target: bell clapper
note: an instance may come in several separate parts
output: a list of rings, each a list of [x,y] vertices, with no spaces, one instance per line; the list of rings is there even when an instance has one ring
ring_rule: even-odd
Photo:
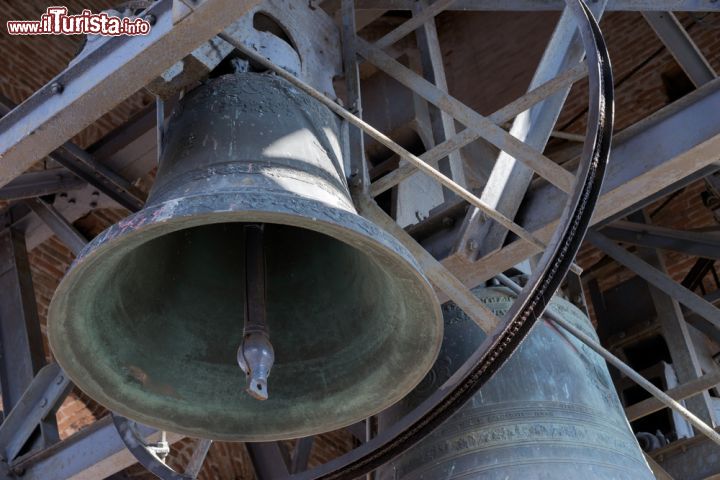
[[[248,383],[246,390],[253,398],[260,400],[268,400],[267,379],[274,362],[274,351],[270,340],[266,322],[265,269],[265,259],[263,245],[263,234],[264,226],[260,224],[248,224],[244,226],[245,246],[245,305],[243,339],[237,353],[237,362],[246,375]]]

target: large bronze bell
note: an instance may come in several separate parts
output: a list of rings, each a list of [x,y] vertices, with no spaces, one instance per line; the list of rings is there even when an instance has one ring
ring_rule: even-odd
[[[602,358],[564,330],[542,321],[537,324],[512,357],[480,391],[457,413],[417,445],[380,470],[377,477],[382,480],[478,479],[491,480],[649,480],[654,478],[634,437],[612,383],[607,366]],[[421,384],[403,400],[380,416],[381,427],[386,428],[442,385],[465,360],[481,345],[485,335],[464,312],[451,302],[443,306],[446,331],[438,361]],[[597,337],[590,321],[575,305],[556,296],[547,308],[592,337]],[[513,294],[505,288],[477,288],[472,292],[499,316],[504,315],[515,300]]]
[[[147,206],[97,236],[81,253],[56,291],[49,312],[49,338],[56,359],[82,390],[113,411],[152,426],[197,437],[237,441],[265,441],[305,436],[343,427],[377,413],[396,402],[420,382],[435,360],[442,338],[442,318],[435,294],[409,253],[390,235],[356,214],[346,184],[340,149],[339,120],[325,107],[277,77],[253,72],[222,76],[192,91],[179,103],[168,126],[159,170]],[[253,372],[267,380],[266,391],[252,391],[241,368],[259,368],[275,350],[270,374]],[[272,342],[272,350],[252,344],[252,338]],[[254,323],[247,321],[257,307],[262,319]]]

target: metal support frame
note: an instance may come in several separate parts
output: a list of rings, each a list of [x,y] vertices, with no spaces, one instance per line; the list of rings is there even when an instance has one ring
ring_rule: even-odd
[[[47,170],[28,172],[21,175],[5,186],[0,188],[0,200],[11,201],[56,194],[73,190],[80,188],[86,184],[84,181],[62,168],[54,168]]]
[[[650,292],[661,328],[671,355],[673,367],[679,382],[686,382],[694,380],[702,376],[702,371],[695,347],[678,301],[663,291],[650,284]],[[707,424],[713,427],[717,425],[714,412],[714,408],[708,392],[704,391],[686,400],[687,407]],[[654,249],[642,248],[638,250],[638,254],[661,273],[667,274],[662,256]],[[647,221],[647,217],[643,212],[639,212],[630,217],[637,221]],[[716,310],[716,318],[720,321],[720,310]]]
[[[711,81],[718,76],[673,13],[656,11],[654,12],[644,11],[643,16],[696,87],[700,86]]]
[[[341,36],[343,47],[343,67],[345,74],[346,98],[349,110],[362,119],[362,100],[360,88],[360,75],[356,52],[357,29],[356,20],[355,4],[354,0],[341,0]],[[369,184],[369,174],[365,156],[364,140],[362,130],[356,126],[352,126],[346,121],[345,125],[348,129],[346,150],[350,165],[350,172],[347,172],[355,188],[367,189]]]
[[[110,416],[106,416],[81,431],[54,445],[33,455],[26,457],[15,463],[14,468],[22,473],[22,480],[46,480],[53,478],[80,480],[95,480],[108,477],[138,462],[126,448],[116,429]],[[138,430],[147,443],[156,442],[160,437],[160,432],[145,426],[139,426]],[[171,444],[181,440],[183,436],[169,432],[166,440]]]
[[[587,236],[588,241],[621,264],[625,266],[647,281],[651,285],[657,289],[669,295],[676,300],[703,317],[717,328],[720,328],[720,310],[713,305],[676,282],[666,274],[645,261],[629,252],[598,232],[590,231]]]
[[[543,155],[535,149],[514,137],[502,128],[443,91],[397,61],[377,47],[359,38],[357,44],[358,53],[375,66],[412,90],[437,107],[451,115],[470,129],[474,130],[486,140],[495,146],[513,155],[561,190],[565,192],[571,192],[574,182],[574,175]]]
[[[497,157],[481,197],[485,202],[511,219],[515,217],[535,172],[522,163],[522,158],[518,158],[502,150]],[[584,50],[577,31],[577,25],[570,11],[566,8],[563,12],[531,82],[529,87],[529,91],[558,76],[562,72],[577,65],[584,57]],[[509,133],[538,151],[543,151],[553,131],[554,126],[570,90],[570,85],[564,87],[542,102],[516,116]],[[505,228],[487,218],[476,208],[472,208],[466,213],[454,251],[461,255],[467,255],[471,261],[498,249],[502,246],[508,233]],[[607,0],[592,3],[593,14],[599,21],[604,11]]]
[[[285,459],[283,454],[281,445],[277,442],[264,442],[262,443],[247,443],[245,444],[258,480],[272,480],[287,477],[290,473]]]
[[[139,210],[144,203],[144,194],[135,187],[131,183],[108,167],[98,161],[90,154],[73,143],[69,141],[48,154],[48,158],[58,163],[74,174],[78,178],[93,186],[122,206],[133,212]],[[0,109],[6,114],[12,111],[17,106],[7,98],[0,96]],[[11,186],[17,179],[10,183]],[[0,130],[3,124],[0,123]]]
[[[308,462],[310,458],[311,451],[313,446],[315,437],[311,436],[297,439],[291,458],[290,468],[289,469],[291,474],[301,472],[307,469]]]
[[[601,197],[591,222],[597,226],[612,221],[651,202],[657,193],[679,188],[705,174],[705,168],[717,168],[712,164],[717,161],[720,148],[720,80],[716,79],[633,126],[616,135]],[[451,255],[441,261],[444,265],[467,286],[473,287],[502,271],[509,269],[536,253],[535,246],[516,240],[473,263],[458,255]],[[546,240],[554,230],[566,196],[550,185],[542,184],[529,192],[518,218],[520,224],[539,238]],[[690,124],[694,125],[691,130],[686,127]]]
[[[720,372],[705,374],[695,379],[686,382],[665,392],[669,396],[675,400],[680,401],[698,394],[715,387],[720,384]],[[626,408],[625,411],[628,421],[632,422],[667,407],[655,398],[648,398]]]
[[[583,63],[561,73],[556,77],[541,85],[496,111],[487,117],[490,121],[498,125],[505,123],[529,108],[560,90],[571,85],[587,75],[587,66]],[[451,137],[418,157],[430,165],[435,166],[441,158],[480,138],[480,134],[471,129],[466,129]],[[417,170],[413,164],[408,163],[401,166],[372,183],[370,191],[372,195],[376,196],[393,187],[411,175]]]
[[[714,259],[720,259],[720,235],[700,232],[684,231],[653,225],[624,221],[617,221],[601,229],[603,235],[626,244],[665,250],[672,250],[690,255]]]
[[[25,201],[31,210],[42,219],[65,245],[77,256],[89,241],[51,205],[41,198],[33,198]]]
[[[448,89],[437,30],[432,8],[443,9],[443,3],[451,4],[456,0],[438,1],[429,4],[427,0],[422,0],[417,3],[413,12],[413,18],[422,17],[425,21],[416,31],[417,44],[420,55],[420,61],[423,77],[442,91],[447,93]],[[456,134],[454,118],[445,111],[429,105],[430,126],[432,133],[433,146],[441,143]],[[462,186],[467,187],[461,157],[457,150],[448,154],[447,158],[439,161],[439,170]],[[452,192],[446,189],[444,194],[445,199],[453,197]]]
[[[36,375],[45,364],[45,356],[30,268],[23,236],[15,230],[6,228],[0,231],[0,309],[0,384],[2,388],[2,397],[3,411],[6,417],[22,403],[24,394]],[[59,439],[55,420],[52,416],[40,422],[40,438],[31,440],[36,447],[47,447]]]
[[[177,20],[173,14],[173,0],[159,0],[144,14],[155,21],[148,36],[127,36],[109,37],[93,51],[77,59],[75,63],[0,120],[0,155],[3,159],[0,169],[0,187],[6,184],[36,162],[46,156],[124,99],[139,90],[209,38],[223,29],[260,2],[260,0],[205,0],[191,4],[192,8],[184,4],[188,14]],[[57,84],[62,86],[58,92]]]
[[[106,430],[108,421],[104,420],[97,423],[88,429],[66,441],[62,442],[51,449],[23,460],[17,468],[25,469],[26,478],[47,478],[47,475],[78,475],[78,478],[100,478],[115,472],[124,467],[118,467],[124,464],[128,465],[134,462],[120,446],[115,450],[111,450],[118,446],[119,439],[112,436],[114,430],[110,424],[110,431]],[[44,103],[48,96],[43,94],[42,90],[39,96],[33,96],[29,102],[32,107],[27,107],[20,113],[14,112],[15,123],[23,119],[26,115],[38,125],[37,133],[41,135],[39,146],[30,145],[26,138],[19,138],[16,144],[5,143],[6,134],[14,128],[9,122],[0,123],[0,148],[19,159],[23,151],[31,153],[21,160],[25,167],[44,155],[38,156],[42,150],[50,148],[51,144],[61,141],[72,135],[69,131],[81,128],[79,123],[88,122],[97,117],[106,104],[95,105],[87,112],[77,108],[73,101],[81,102],[79,97],[71,99],[56,97],[50,99],[48,103]],[[89,100],[100,90],[106,89],[113,85],[114,78],[122,77],[127,72],[142,65],[146,67],[141,59],[139,64],[133,59],[133,55],[140,53],[145,62],[151,56],[145,49],[157,55],[159,51],[175,60],[183,55],[179,53],[182,49],[187,49],[189,44],[197,40],[195,36],[197,30],[201,30],[205,33],[216,28],[212,20],[218,20],[222,10],[222,22],[227,14],[226,6],[219,7],[226,0],[207,0],[197,6],[197,11],[185,17],[179,26],[190,19],[194,19],[196,25],[184,29],[180,32],[176,31],[177,26],[167,31],[167,25],[163,23],[163,31],[142,47],[125,49],[130,51],[130,56],[122,55],[113,59],[119,66],[108,75],[98,79],[98,84],[86,84],[81,71],[78,77],[78,86],[72,83],[75,79],[71,77],[71,94],[80,95],[83,101]],[[469,312],[475,312],[480,320],[475,320],[479,323],[485,323],[485,328],[491,328],[497,323],[497,319],[490,313],[488,317],[483,318],[486,312],[477,305],[472,305],[472,299],[462,297],[468,293],[464,285],[460,282],[444,267],[423,249],[415,243],[420,251],[424,252],[421,262],[428,266],[434,283],[443,285],[444,289],[451,291],[455,289],[459,292],[458,297],[461,302],[465,301]],[[529,9],[544,8],[537,2],[510,0],[501,2],[486,0],[476,0],[470,7],[479,9],[484,7],[491,8],[493,3],[498,10],[514,6],[522,8],[523,4]],[[67,115],[75,115],[80,119],[75,123],[69,126],[69,130],[63,130],[59,133],[48,134],[46,130],[52,130],[55,115],[43,116],[51,110],[57,116],[67,118]],[[697,8],[701,5],[709,5],[708,2],[669,2],[665,0],[659,0],[655,3],[664,10],[671,10],[680,4],[689,5],[688,9]],[[0,166],[0,184],[4,183],[23,169],[13,165],[9,170]],[[108,52],[95,56],[94,60],[100,60],[95,74],[103,69],[108,70],[108,64],[103,58],[103,54],[110,59]],[[565,3],[561,0],[557,2],[550,1],[544,2],[546,8],[559,10]],[[404,2],[411,9],[415,3],[402,0],[386,0],[385,4],[399,3]],[[234,2],[235,12],[247,7],[250,2]],[[647,2],[639,1],[634,5],[630,2],[625,1],[626,6],[637,8],[639,4],[647,4],[649,8],[655,8]],[[613,9],[618,5],[623,4],[623,1],[608,0],[608,9]],[[118,86],[115,99],[122,97],[126,91],[124,86]],[[458,0],[453,4],[456,8],[470,3],[465,0]],[[190,41],[174,35],[181,35],[192,31]],[[162,0],[157,7],[159,11],[170,3],[166,0]],[[92,452],[85,458],[81,458],[76,455],[84,450]],[[465,139],[477,133],[468,127]],[[470,113],[460,108],[460,116],[464,115],[473,118]],[[349,72],[356,71],[357,65],[354,59],[354,67],[345,70]],[[150,435],[152,431],[143,428],[143,435]],[[534,243],[534,249],[539,247],[530,235],[530,243]],[[670,156],[670,160],[661,158],[661,162],[669,162],[675,158]],[[343,0],[346,5],[352,5],[351,0]],[[91,71],[94,67],[92,63],[88,61]],[[353,36],[356,26],[351,25]],[[358,4],[368,3],[362,0],[358,0]],[[97,463],[89,463],[100,459],[105,459]],[[422,160],[416,165],[422,167]],[[171,42],[181,44],[176,47]],[[212,8],[206,6],[213,3]],[[359,89],[358,94],[355,98],[359,99]],[[454,2],[445,2],[449,5]],[[159,67],[161,72],[163,67]],[[4,149],[9,146],[9,150]],[[2,434],[0,429],[0,439]]]
[[[10,468],[33,433],[42,422],[52,422],[52,416],[72,388],[72,384],[65,373],[57,364],[53,363],[42,368],[27,388],[20,399],[0,426],[0,456]]]

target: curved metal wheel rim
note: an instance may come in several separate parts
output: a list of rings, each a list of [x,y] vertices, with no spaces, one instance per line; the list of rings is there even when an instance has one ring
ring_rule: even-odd
[[[329,480],[357,478],[390,461],[420,441],[463,406],[497,371],[520,345],[539,318],[570,268],[583,240],[599,196],[609,156],[614,112],[612,75],[606,46],[598,25],[584,0],[565,0],[577,19],[587,58],[590,84],[588,123],[589,127],[586,136],[577,183],[561,217],[559,224],[536,270],[505,317],[506,321],[497,329],[444,385],[412,412],[377,437],[345,455],[312,470],[289,476],[293,480]]]
[[[147,445],[139,435],[135,427],[135,422],[117,414],[111,413],[114,425],[122,441],[126,447],[139,463],[155,476],[164,480],[195,480],[196,477],[178,473],[164,463],[149,449]]]

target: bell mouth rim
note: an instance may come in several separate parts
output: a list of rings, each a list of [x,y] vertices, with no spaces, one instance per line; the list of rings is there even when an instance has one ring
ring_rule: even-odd
[[[396,238],[375,224],[356,213],[292,194],[274,194],[263,200],[262,194],[230,193],[225,192],[189,196],[149,206],[123,219],[96,236],[80,253],[68,270],[55,291],[48,309],[48,340],[55,359],[78,387],[101,405],[112,411],[152,427],[190,436],[222,441],[261,442],[298,438],[338,430],[380,413],[403,398],[419,384],[435,363],[440,351],[444,327],[441,307],[434,289],[413,256]],[[206,430],[187,428],[149,416],[130,408],[102,393],[103,389],[90,378],[85,368],[73,368],[77,363],[73,349],[63,347],[65,338],[56,332],[59,323],[67,321],[59,311],[67,310],[64,299],[77,282],[81,282],[84,270],[92,267],[93,259],[113,247],[117,240],[136,242],[138,246],[163,235],[202,225],[225,223],[252,223],[250,222],[286,225],[315,231],[354,247],[364,246],[375,252],[383,252],[395,258],[393,266],[413,275],[425,293],[427,304],[426,327],[433,332],[434,343],[426,345],[425,354],[413,363],[422,366],[401,380],[405,387],[373,409],[334,423],[324,423],[321,429],[306,428],[280,435],[276,432],[249,435],[237,434],[212,434]],[[303,207],[311,208],[317,216],[309,217]],[[286,196],[288,201],[278,202],[277,196]]]

